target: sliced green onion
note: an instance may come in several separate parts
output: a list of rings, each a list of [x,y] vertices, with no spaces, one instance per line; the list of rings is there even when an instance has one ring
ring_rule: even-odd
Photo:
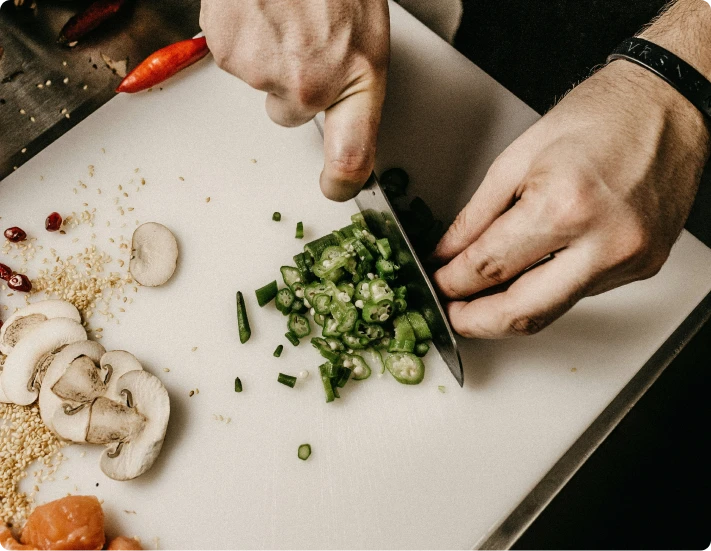
[[[275,221],[279,222],[281,219],[281,213],[279,212],[274,212],[272,216],[272,220]]]
[[[285,336],[293,346],[298,346],[300,342],[298,337],[293,333],[290,331],[285,334]]]
[[[291,388],[295,386],[297,379],[295,376],[287,375],[279,372],[278,377],[278,382]]]
[[[299,446],[298,451],[298,458],[304,461],[306,460],[310,457],[311,453],[311,446],[308,444],[303,444]]]
[[[273,353],[274,357],[280,357],[284,348],[282,344],[279,344]]]
[[[301,221],[297,223],[295,236],[297,239],[301,239],[304,237],[304,233],[303,222],[301,222]]]
[[[259,306],[262,307],[269,303],[276,297],[278,290],[277,282],[275,280],[256,290],[255,292]]]
[[[242,392],[243,389],[241,379],[238,377],[236,377],[235,380],[235,392],[239,393]]]
[[[244,299],[242,294],[239,290],[236,294],[237,316],[239,334],[240,342],[243,344],[247,342],[251,336],[251,331],[245,305]]]

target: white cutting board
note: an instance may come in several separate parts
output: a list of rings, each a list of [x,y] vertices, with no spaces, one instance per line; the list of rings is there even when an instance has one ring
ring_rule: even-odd
[[[157,91],[115,98],[0,184],[2,227],[17,224],[65,256],[92,242],[112,255],[119,251],[107,238],[130,235],[135,221],[160,221],[175,230],[181,250],[180,266],[170,283],[158,289],[140,289],[124,314],[112,308],[120,324],[95,318],[94,326],[104,326],[104,346],[129,350],[164,381],[171,395],[172,415],[164,450],[152,471],[133,482],[110,482],[97,468],[98,450],[73,446],[55,482],[44,484],[38,500],[51,500],[69,492],[95,494],[104,499],[109,532],[140,536],[144,545],[177,548],[461,548],[473,546],[516,506],[680,323],[711,288],[711,251],[685,232],[659,276],[582,302],[552,327],[533,337],[518,340],[462,342],[466,384],[461,390],[436,354],[428,354],[426,379],[419,387],[402,387],[389,376],[349,383],[338,402],[326,405],[316,369],[320,359],[306,342],[295,349],[284,340],[284,318],[270,306],[259,310],[252,290],[272,280],[304,243],[293,238],[296,221],[304,221],[306,241],[347,223],[355,203],[335,204],[322,198],[317,185],[322,158],[319,134],[312,125],[288,130],[273,125],[264,114],[263,95],[218,70],[209,58]],[[538,116],[397,6],[392,4],[393,56],[389,96],[381,139],[379,165],[401,165],[411,173],[414,191],[430,201],[439,217],[450,219],[470,196],[494,157]],[[80,211],[84,201],[97,208],[95,227],[81,226],[62,236],[43,232],[46,213]],[[238,343],[234,299],[236,290],[245,292],[254,336],[245,346]],[[312,375],[292,390],[275,382],[278,371],[295,375],[306,368]],[[314,453],[306,463],[296,459],[297,446],[308,441]],[[122,206],[136,208],[120,217],[112,199],[119,196]],[[234,376],[241,376],[245,392],[233,393]],[[271,357],[277,343],[286,344],[281,359]],[[270,221],[275,209],[283,214],[280,224]],[[230,423],[216,421],[213,414],[231,418]],[[73,193],[79,179],[89,186]],[[148,183],[134,192],[142,176]],[[1,302],[17,305],[16,296]]]

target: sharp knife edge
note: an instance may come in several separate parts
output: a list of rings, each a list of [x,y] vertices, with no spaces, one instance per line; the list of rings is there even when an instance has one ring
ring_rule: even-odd
[[[434,344],[460,386],[463,386],[463,369],[456,341],[453,332],[431,283],[392,207],[373,172],[365,185],[355,198],[356,203],[369,225],[377,229],[381,235],[387,236],[400,256],[398,260],[401,265],[411,267],[408,279],[410,283],[407,287],[414,286],[420,296],[424,314],[432,331]],[[324,113],[319,113],[313,120],[323,138]],[[406,261],[402,262],[403,253]]]

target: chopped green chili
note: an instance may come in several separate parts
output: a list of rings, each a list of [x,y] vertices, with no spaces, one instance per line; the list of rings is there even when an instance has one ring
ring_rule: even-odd
[[[238,377],[236,377],[235,380],[235,392],[239,393],[242,392],[243,389],[241,379]]]
[[[279,222],[281,219],[281,213],[275,211],[272,216],[272,220],[275,221]]]
[[[277,282],[275,280],[256,290],[255,292],[259,306],[262,307],[269,303],[276,297],[278,290]]]
[[[295,237],[298,239],[302,239],[304,237],[304,233],[303,222],[299,221],[301,222],[297,222],[296,229]]]
[[[421,342],[416,344],[414,351],[415,355],[419,357],[424,357],[428,352],[430,348],[428,344],[424,342]]]
[[[248,341],[251,335],[251,331],[245,305],[244,299],[242,294],[239,290],[236,294],[237,316],[239,334],[240,342],[243,344]]]
[[[304,461],[305,461],[310,457],[311,453],[311,446],[308,444],[303,444],[299,446],[298,451],[298,458]]]
[[[291,388],[295,386],[297,379],[296,377],[282,373],[278,373],[278,382]]]
[[[284,348],[282,344],[279,344],[273,353],[274,357],[280,357]]]
[[[298,337],[293,333],[290,331],[285,334],[285,336],[293,346],[298,346],[300,342]]]

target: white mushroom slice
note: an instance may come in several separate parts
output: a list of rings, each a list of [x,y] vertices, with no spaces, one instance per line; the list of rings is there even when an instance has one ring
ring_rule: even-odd
[[[168,228],[158,223],[151,222],[140,225],[134,232],[132,239],[132,255],[129,267],[130,273],[137,282],[144,286],[159,286],[168,281],[175,271],[178,255],[178,246],[175,237]]]
[[[91,404],[86,403],[82,404],[71,404],[68,402],[63,402],[55,411],[51,421],[51,428],[57,436],[65,440],[78,443],[85,443],[90,419]]]
[[[137,477],[149,470],[160,452],[164,440],[170,413],[170,404],[167,391],[159,379],[145,371],[132,371],[122,376],[118,381],[124,396],[129,396],[132,404],[146,419],[145,427],[136,437],[107,449],[102,455],[100,463],[101,470],[109,477],[116,480],[129,480]]]
[[[130,407],[121,403],[102,397],[95,400],[91,407],[88,429],[85,442],[95,444],[112,444],[135,441],[145,429],[147,420],[135,407]]]
[[[28,405],[34,402],[38,395],[38,388],[44,374],[41,369],[48,365],[50,360],[46,355],[56,353],[64,346],[68,344],[87,340],[86,332],[79,322],[66,318],[55,318],[44,321],[18,342],[6,359],[0,382],[7,398],[13,403],[20,405]]]
[[[68,318],[81,323],[81,317],[76,307],[70,303],[62,300],[50,299],[31,304],[19,310],[11,316],[7,320],[0,329],[0,352],[8,355],[19,340],[28,334],[42,322],[54,318]]]
[[[105,393],[106,389],[105,381],[107,373],[102,373],[91,359],[85,356],[81,356],[72,362],[60,379],[54,384],[51,390],[55,395],[64,400],[73,402],[84,403],[91,402]]]
[[[12,403],[6,396],[3,390],[2,391],[2,386],[0,383],[0,403]],[[2,375],[2,374],[1,370],[0,373],[0,379]]]
[[[138,371],[143,370],[143,367],[133,354],[122,350],[115,350],[106,353],[102,356],[100,362],[101,368],[109,373],[105,395],[108,399],[121,402],[125,401],[125,397],[121,396],[118,386],[119,379],[125,374],[134,370]]]
[[[69,439],[76,442],[77,440],[55,430],[53,423],[54,416],[59,411],[59,415],[63,416],[63,400],[55,394],[51,390],[76,359],[90,359],[96,366],[105,352],[105,348],[95,341],[83,341],[68,345],[55,355],[44,377],[40,391],[39,400],[40,413],[44,424],[62,438]],[[83,434],[87,432],[85,426]],[[72,404],[76,407],[80,404]],[[101,370],[97,366],[97,371]]]

